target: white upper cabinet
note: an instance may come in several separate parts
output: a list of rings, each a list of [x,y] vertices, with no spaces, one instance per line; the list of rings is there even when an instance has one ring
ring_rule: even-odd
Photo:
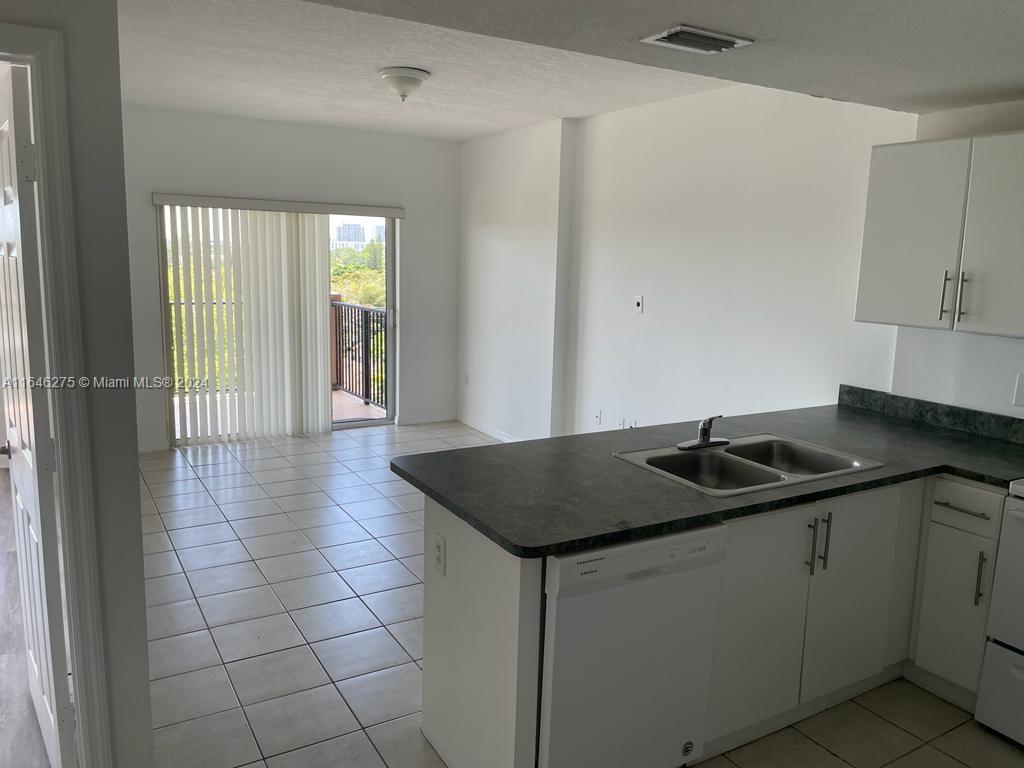
[[[1024,336],[1024,133],[975,138],[963,249],[961,274],[964,281],[959,298],[957,330],[996,335]]]
[[[859,321],[939,329],[952,329],[972,140],[966,139],[899,144],[874,147],[872,154],[856,316]],[[1017,190],[1024,189],[1024,178],[1019,177]]]

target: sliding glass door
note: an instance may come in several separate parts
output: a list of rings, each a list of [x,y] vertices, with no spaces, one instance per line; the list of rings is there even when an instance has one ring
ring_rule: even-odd
[[[395,383],[394,295],[396,226],[394,218],[345,215],[331,215],[330,221],[331,372],[331,414],[336,427],[393,419]]]
[[[393,419],[395,407],[395,259],[400,209],[155,195],[160,233],[167,377],[174,383],[168,390],[169,433],[176,444],[323,432],[334,427]]]

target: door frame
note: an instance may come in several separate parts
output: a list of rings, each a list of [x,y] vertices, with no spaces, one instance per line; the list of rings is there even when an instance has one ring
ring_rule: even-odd
[[[79,768],[104,768],[113,764],[94,516],[89,431],[85,390],[76,386],[51,392],[58,525],[60,529],[67,641],[76,710],[62,726],[74,729]],[[0,23],[0,60],[29,67],[36,152],[40,263],[44,289],[42,301],[47,330],[47,375],[79,375],[85,370],[80,318],[77,257],[71,176],[63,36],[58,30]]]
[[[386,369],[388,406],[386,410],[385,422],[396,423],[398,411],[398,299],[398,280],[397,269],[399,254],[399,242],[400,218],[387,218],[385,224],[385,250],[387,327],[388,331],[386,349]]]
[[[387,340],[385,353],[386,357],[386,385],[387,407],[384,417],[346,420],[334,420],[332,411],[332,431],[340,431],[353,428],[387,425],[397,423],[398,405],[397,401],[398,391],[398,290],[397,270],[399,247],[399,229],[403,217],[385,216],[385,267]]]
[[[160,282],[161,318],[161,331],[164,347],[164,376],[172,376],[173,370],[170,349],[169,313],[167,306],[166,264],[161,250],[164,236],[161,207],[171,205],[196,207],[264,211],[279,213],[309,213],[350,215],[385,219],[385,249],[388,341],[387,346],[388,406],[385,418],[339,421],[331,420],[331,431],[355,427],[396,423],[398,412],[398,340],[398,283],[397,272],[400,232],[400,222],[406,217],[404,208],[397,206],[332,203],[294,200],[281,200],[179,193],[154,192],[151,197],[155,213],[158,244],[156,255]],[[166,401],[168,445],[175,446],[175,424],[173,408],[173,389],[169,389]]]

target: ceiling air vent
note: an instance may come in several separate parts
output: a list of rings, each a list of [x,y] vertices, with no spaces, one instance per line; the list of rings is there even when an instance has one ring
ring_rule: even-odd
[[[705,54],[716,54],[752,44],[753,40],[683,25],[679,25],[670,29],[642,39],[640,42]]]

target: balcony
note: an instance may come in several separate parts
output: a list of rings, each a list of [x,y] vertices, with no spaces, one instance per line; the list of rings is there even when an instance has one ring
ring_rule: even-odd
[[[331,300],[331,361],[332,383],[332,417],[334,422],[386,418],[388,405],[387,357],[388,345],[387,311],[381,308],[367,307],[335,300],[336,293]]]

